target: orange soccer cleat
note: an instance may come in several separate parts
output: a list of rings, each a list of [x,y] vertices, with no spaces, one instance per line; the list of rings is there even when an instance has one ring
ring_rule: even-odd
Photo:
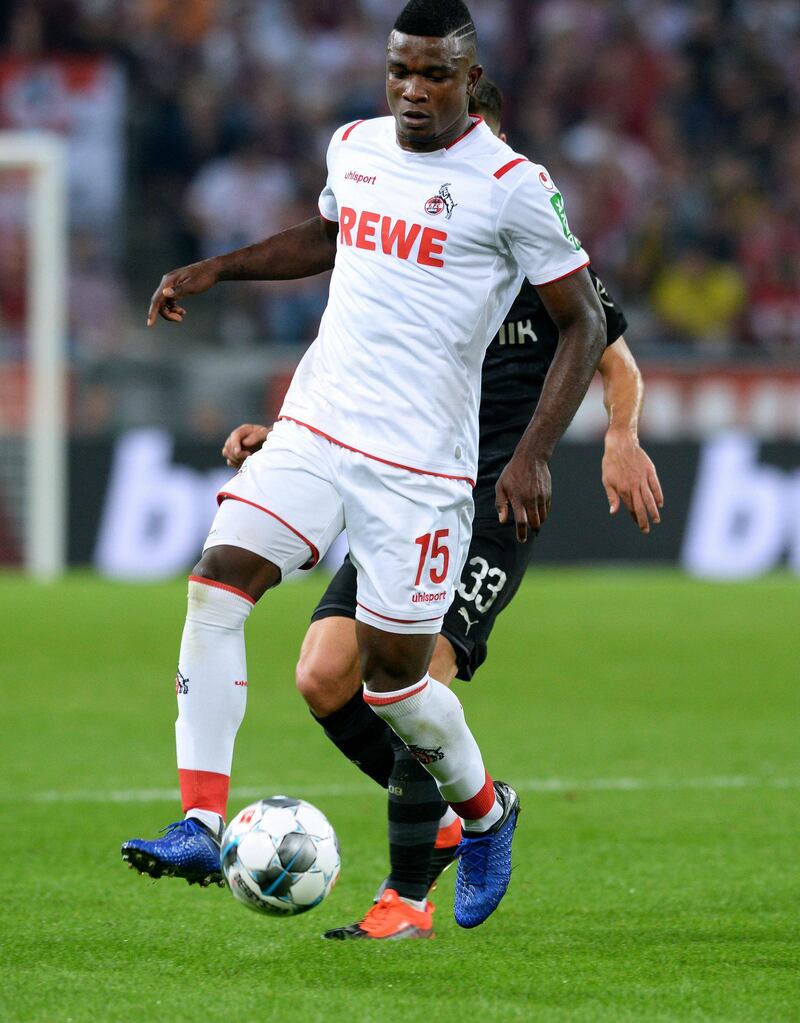
[[[394,889],[386,889],[360,922],[343,927],[335,928],[326,932],[323,937],[327,939],[342,940],[354,939],[395,940],[410,938],[434,938],[433,925],[434,904],[427,900],[425,910],[417,910],[403,901]]]

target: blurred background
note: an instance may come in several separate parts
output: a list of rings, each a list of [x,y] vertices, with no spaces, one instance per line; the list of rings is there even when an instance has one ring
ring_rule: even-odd
[[[71,563],[91,563],[112,576],[158,578],[191,564],[209,524],[215,488],[228,476],[218,450],[232,426],[273,417],[294,367],[314,336],[326,298],[326,278],[287,284],[224,285],[192,304],[184,328],[143,329],[149,297],[165,270],[257,240],[315,214],[329,136],[339,124],[384,113],[384,43],[401,0],[7,0],[0,11],[0,131],[53,131],[66,141],[68,169],[68,448],[66,554]],[[547,165],[566,197],[571,225],[631,321],[627,338],[646,376],[647,402],[641,438],[659,466],[667,495],[664,525],[650,538],[640,537],[630,522],[609,521],[598,469],[605,416],[599,386],[594,387],[556,458],[554,515],[539,543],[540,561],[657,561],[710,577],[750,577],[783,565],[800,571],[800,10],[797,0],[552,0],[472,0],[485,69],[506,92],[506,129],[513,147]],[[28,170],[5,166],[0,138],[0,564],[23,561],[29,524],[24,485],[33,423],[27,388],[30,376]]]

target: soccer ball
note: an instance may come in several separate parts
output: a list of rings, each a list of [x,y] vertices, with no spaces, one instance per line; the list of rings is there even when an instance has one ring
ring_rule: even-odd
[[[340,857],[338,841],[333,828],[322,812],[308,802],[283,796],[275,796],[246,806],[228,825],[221,842],[221,867],[228,885],[235,898],[253,910],[270,915],[295,915],[311,909],[322,901],[334,887],[340,871]]]

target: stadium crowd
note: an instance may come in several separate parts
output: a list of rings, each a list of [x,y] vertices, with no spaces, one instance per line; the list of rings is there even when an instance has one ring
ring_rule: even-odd
[[[508,130],[513,146],[548,166],[567,198],[571,225],[623,302],[639,342],[671,355],[699,353],[710,358],[745,353],[766,358],[800,354],[800,8],[795,0],[472,0],[486,70],[505,90]],[[140,322],[142,297],[156,284],[159,270],[254,240],[313,213],[322,181],[326,144],[335,125],[383,113],[383,46],[398,0],[15,0],[1,13],[2,61],[81,53],[111,56],[125,71],[127,158],[124,246],[76,229],[73,246],[73,336],[78,350],[124,345],[124,332],[98,330],[96,306],[128,309],[131,324]],[[242,347],[270,342],[308,342],[324,304],[325,281],[308,281],[277,286],[228,289],[201,328],[209,340]],[[3,318],[16,315],[12,273],[0,283]],[[5,265],[14,257],[4,248],[0,256]]]

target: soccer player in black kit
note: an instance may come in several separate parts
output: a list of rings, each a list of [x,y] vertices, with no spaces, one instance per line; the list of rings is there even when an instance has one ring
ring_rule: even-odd
[[[327,939],[394,939],[433,936],[433,906],[426,896],[438,876],[453,860],[460,837],[460,821],[442,799],[434,780],[390,728],[363,702],[360,667],[355,634],[356,570],[347,559],[331,582],[314,611],[297,666],[297,685],[315,717],[333,743],[365,773],[388,790],[390,873],[362,921],[326,932]],[[433,677],[449,686],[455,679],[470,680],[487,656],[488,639],[498,615],[510,603],[522,582],[533,547],[518,541],[513,523],[499,521],[494,486],[531,418],[558,343],[558,330],[543,308],[536,289],[526,280],[504,323],[487,350],[483,368],[480,419],[480,451],[472,541],[454,602],[446,616],[429,670]],[[638,443],[637,428],[643,393],[640,373],[622,336],[627,325],[624,315],[595,273],[591,274],[607,319],[607,348],[599,367],[604,383],[609,422],[602,476],[613,514],[623,502],[643,532],[658,521],[663,499],[655,467]],[[234,468],[263,443],[268,429],[246,423],[232,432],[222,452]],[[494,132],[500,135],[501,91],[484,77],[480,79],[469,112],[482,115]]]

